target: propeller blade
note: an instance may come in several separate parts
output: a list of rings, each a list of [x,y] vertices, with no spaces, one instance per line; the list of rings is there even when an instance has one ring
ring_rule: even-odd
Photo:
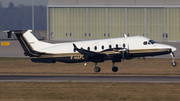
[[[127,53],[128,51],[127,55],[128,59],[129,57],[129,42],[128,44],[128,48],[127,51],[128,49]]]

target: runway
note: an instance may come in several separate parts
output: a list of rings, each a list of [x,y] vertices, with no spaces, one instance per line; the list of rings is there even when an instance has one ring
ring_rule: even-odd
[[[141,76],[8,76],[2,75],[4,76],[0,76],[0,82],[135,82],[139,82],[156,83],[180,83],[180,77],[159,77]]]

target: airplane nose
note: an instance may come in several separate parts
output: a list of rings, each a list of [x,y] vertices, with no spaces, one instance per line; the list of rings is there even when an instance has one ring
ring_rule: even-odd
[[[172,52],[175,52],[177,49],[175,47],[171,47]]]
[[[172,52],[174,52],[178,49],[177,48],[169,45],[163,44],[155,44],[155,46],[157,46],[161,48],[167,48],[171,49]]]

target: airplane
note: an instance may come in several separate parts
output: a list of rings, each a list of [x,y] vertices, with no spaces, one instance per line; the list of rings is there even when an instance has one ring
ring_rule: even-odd
[[[139,57],[143,57],[144,58],[148,56],[154,56],[167,54],[171,54],[172,58],[172,66],[176,66],[175,58],[174,53],[177,49],[174,47],[169,45],[157,43],[154,41],[146,37],[140,36],[135,36],[129,37],[125,34],[124,33],[124,37],[118,38],[105,39],[93,40],[79,41],[75,42],[59,43],[53,44],[41,41],[40,41],[32,34],[32,30],[10,30],[8,31],[4,31],[8,34],[8,38],[9,38],[14,34],[15,34],[22,47],[24,51],[24,55],[30,57],[32,62],[43,63],[53,63],[58,62],[73,63],[77,63],[84,62],[86,66],[88,61],[89,62],[94,62],[95,66],[94,71],[96,72],[100,72],[101,68],[97,65],[97,63],[106,61],[107,60],[111,60],[113,64],[112,69],[113,72],[117,72],[119,67],[115,66],[115,62],[120,62],[126,60],[124,59],[128,60]]]

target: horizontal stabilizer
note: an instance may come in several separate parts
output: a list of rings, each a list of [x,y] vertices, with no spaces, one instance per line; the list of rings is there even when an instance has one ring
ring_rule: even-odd
[[[12,31],[6,30],[8,31],[2,31],[6,33],[7,33],[8,38],[11,38],[12,34]]]
[[[8,38],[11,38],[13,33],[17,34],[24,33],[28,30],[8,30],[6,31],[2,31],[6,33],[7,33]]]

